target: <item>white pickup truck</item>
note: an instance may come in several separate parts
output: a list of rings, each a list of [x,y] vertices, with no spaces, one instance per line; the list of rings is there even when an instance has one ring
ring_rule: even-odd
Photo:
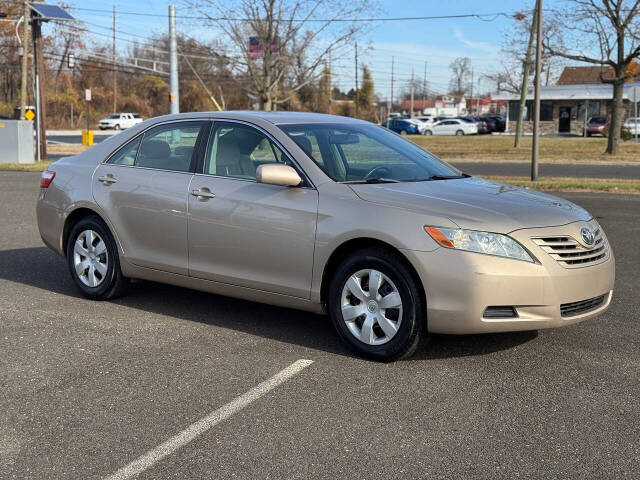
[[[103,130],[106,129],[113,129],[117,130],[124,129],[131,127],[134,125],[143,121],[141,117],[137,114],[131,113],[115,113],[104,119],[100,120],[99,125],[99,129]]]

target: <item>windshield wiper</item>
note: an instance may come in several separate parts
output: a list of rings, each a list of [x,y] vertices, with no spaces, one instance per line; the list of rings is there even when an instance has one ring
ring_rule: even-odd
[[[340,182],[346,184],[371,184],[392,183],[400,183],[399,180],[378,177],[368,178],[368,179],[348,181]]]
[[[432,180],[447,180],[454,179],[467,178],[471,177],[471,175],[463,173],[460,175],[433,175],[429,177],[426,179],[427,181]]]

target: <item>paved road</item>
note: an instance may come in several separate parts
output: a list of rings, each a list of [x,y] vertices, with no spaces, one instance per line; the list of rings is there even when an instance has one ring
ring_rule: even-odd
[[[611,178],[640,179],[640,164],[634,165],[605,165],[583,164],[539,164],[539,175],[547,177],[574,177],[597,178]],[[528,177],[530,174],[530,163],[464,162],[452,162],[453,165],[465,172],[473,175],[496,176],[523,176]]]
[[[33,213],[39,175],[0,171],[0,434],[0,479],[100,479],[112,473],[296,361],[309,358],[313,364],[142,473],[138,479],[267,478],[373,479],[534,478],[640,478],[640,454],[640,325],[639,274],[640,196],[576,194],[566,196],[591,210],[605,227],[618,258],[617,289],[610,312],[597,319],[562,329],[527,333],[455,337],[437,336],[411,360],[383,366],[353,357],[342,345],[325,317],[145,282],[133,284],[127,296],[113,302],[92,302],[79,297],[69,278],[64,260],[41,245]]]
[[[82,144],[82,135],[47,135],[47,142],[53,142],[73,144]],[[103,135],[94,133],[94,143],[99,143],[107,138],[111,137],[111,134],[107,134]]]

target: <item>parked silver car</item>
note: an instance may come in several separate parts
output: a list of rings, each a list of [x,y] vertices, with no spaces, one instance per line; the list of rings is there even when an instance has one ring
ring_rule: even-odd
[[[409,356],[429,333],[472,333],[538,329],[572,324],[602,313],[611,302],[614,280],[614,256],[603,230],[587,211],[563,199],[466,175],[392,132],[363,121],[326,115],[279,112],[223,112],[181,114],[150,119],[75,156],[58,160],[43,173],[36,215],[43,242],[66,258],[74,282],[86,297],[101,300],[121,294],[129,278],[147,279],[282,306],[329,313],[340,336],[360,354],[384,361]]]

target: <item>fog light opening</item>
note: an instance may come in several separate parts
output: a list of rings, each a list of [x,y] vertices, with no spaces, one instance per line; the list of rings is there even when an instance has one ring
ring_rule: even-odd
[[[489,306],[484,310],[483,318],[491,319],[514,318],[519,318],[515,307],[511,306]]]

